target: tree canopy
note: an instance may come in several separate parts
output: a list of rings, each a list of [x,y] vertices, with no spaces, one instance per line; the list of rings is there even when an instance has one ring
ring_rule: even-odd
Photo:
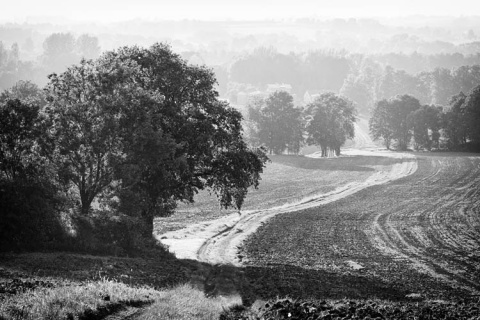
[[[120,208],[127,206],[147,221],[152,227],[154,215],[170,215],[177,201],[193,201],[194,194],[203,188],[209,188],[218,195],[221,205],[240,208],[250,186],[257,186],[265,163],[267,159],[262,149],[249,149],[242,137],[241,114],[226,103],[218,100],[213,72],[207,68],[189,65],[166,45],[156,44],[149,48],[126,47],[105,54],[97,61],[85,61],[60,75],[52,75],[48,89],[49,113],[52,120],[56,144],[54,159],[65,182],[73,183],[78,189],[82,203],[82,212],[87,213],[92,200],[102,193],[112,190],[118,196]]]
[[[248,110],[250,120],[256,124],[256,130],[255,134],[259,143],[265,146],[270,153],[281,154],[287,149],[290,152],[297,154],[300,150],[301,145],[303,141],[303,132],[302,109],[294,107],[293,98],[287,91],[277,91],[270,94],[268,98],[250,106]]]
[[[383,137],[385,145],[389,149],[391,140],[395,140],[399,150],[406,150],[410,142],[412,133],[411,126],[411,122],[408,117],[413,112],[420,108],[420,104],[418,100],[412,96],[408,95],[401,95],[387,100],[385,99],[378,101],[375,106],[372,117],[369,122],[370,132],[374,140]]]
[[[353,139],[355,135],[354,124],[356,120],[356,110],[354,104],[348,99],[333,93],[324,93],[306,107],[306,119],[307,143],[311,145],[313,144],[321,146],[322,157],[328,156],[330,152],[334,151],[337,156],[340,155],[340,149],[347,139]]]

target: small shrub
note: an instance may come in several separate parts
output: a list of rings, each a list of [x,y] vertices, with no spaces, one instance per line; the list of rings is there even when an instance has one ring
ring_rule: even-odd
[[[73,228],[74,229],[72,243],[73,250],[99,254],[105,254],[118,256],[133,255],[138,249],[143,247],[146,241],[141,235],[142,224],[140,220],[124,215],[113,215],[107,212],[98,212],[98,211],[89,216],[75,215],[71,216]]]

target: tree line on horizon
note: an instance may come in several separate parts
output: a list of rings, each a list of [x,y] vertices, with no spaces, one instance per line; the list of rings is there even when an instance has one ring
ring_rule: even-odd
[[[276,91],[264,99],[255,99],[247,108],[247,118],[244,125],[248,142],[255,146],[263,146],[271,154],[298,154],[304,145],[316,145],[320,147],[322,157],[341,154],[340,149],[347,139],[353,139],[355,135],[354,125],[357,113],[354,103],[349,99],[331,92],[322,94],[312,102],[303,107],[295,107],[292,95],[285,91]],[[466,95],[462,92],[451,97],[448,106],[432,105],[423,105],[413,95],[405,94],[377,101],[369,121],[369,130],[373,140],[381,140],[387,149],[407,150],[411,146],[416,150],[448,149],[453,151],[460,150],[480,150],[480,84]]]
[[[388,150],[394,141],[396,149],[405,150],[413,143],[414,150],[446,149],[455,151],[462,150],[480,150],[480,84],[466,94],[461,92],[451,97],[448,106],[430,105],[422,105],[418,99],[411,95],[398,95],[389,99],[383,99],[376,102],[369,124],[370,133],[374,140],[381,139]]]

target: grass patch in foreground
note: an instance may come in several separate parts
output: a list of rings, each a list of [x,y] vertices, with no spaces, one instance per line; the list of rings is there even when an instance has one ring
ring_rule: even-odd
[[[210,298],[205,297],[204,293],[188,284],[184,284],[170,290],[162,291],[162,297],[149,306],[138,318],[140,320],[160,319],[181,320],[190,320],[194,319],[207,320],[217,320],[222,312],[231,306],[241,304],[241,300],[240,296],[231,296],[227,297],[221,296]]]
[[[139,288],[134,288],[116,281],[103,280],[81,284],[64,285],[53,288],[39,288],[14,295],[6,296],[4,300],[0,300],[0,320],[67,319],[102,319],[111,314],[115,314],[129,307],[141,308],[135,319],[153,319],[190,320],[194,319],[207,320],[217,320],[223,311],[236,304],[241,304],[241,296],[237,296],[206,298],[204,293],[188,284],[180,285],[174,288],[159,291],[147,287]]]
[[[107,315],[115,312],[127,306],[133,305],[137,306],[150,303],[156,300],[160,297],[161,293],[152,289],[146,288],[134,288],[130,287],[125,284],[113,281],[103,280],[102,281],[90,282],[83,284],[77,284],[65,285],[54,288],[41,288],[10,296],[5,298],[0,304],[0,319],[80,319],[85,318],[92,319],[101,318]]]

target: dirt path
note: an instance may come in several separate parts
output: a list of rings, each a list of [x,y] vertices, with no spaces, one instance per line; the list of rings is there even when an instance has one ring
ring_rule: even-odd
[[[416,169],[416,163],[413,156],[406,154],[392,153],[388,153],[388,156],[398,158],[400,161],[388,169],[379,171],[374,174],[364,181],[354,182],[325,194],[321,194],[305,199],[299,202],[265,210],[242,212],[240,217],[236,217],[236,222],[225,226],[213,236],[204,241],[196,253],[199,261],[217,264],[232,264],[237,266],[241,266],[242,255],[238,255],[238,250],[244,241],[269,219],[279,214],[313,208],[333,202],[346,197],[368,187],[386,183],[413,173]],[[362,152],[355,152],[352,150],[349,155],[356,153],[365,154],[376,154],[368,151]],[[387,154],[379,151],[377,155],[385,156]]]

